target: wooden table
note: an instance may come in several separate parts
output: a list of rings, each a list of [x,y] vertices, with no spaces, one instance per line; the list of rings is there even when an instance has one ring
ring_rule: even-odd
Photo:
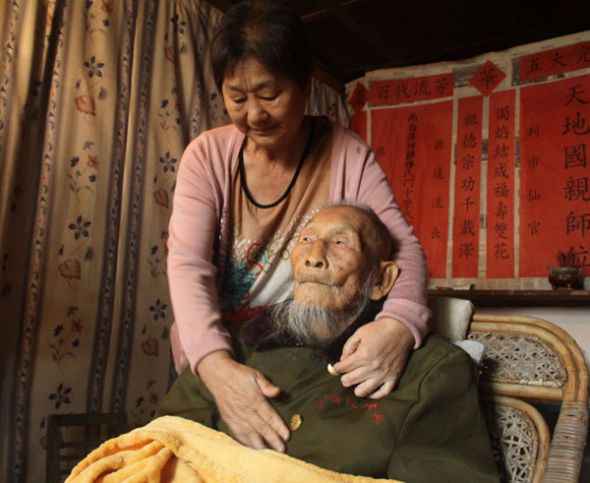
[[[476,307],[516,307],[539,306],[562,306],[577,307],[590,306],[590,291],[582,290],[561,289],[553,290],[460,290],[445,289],[441,290],[428,290],[429,297],[454,297],[472,301]]]

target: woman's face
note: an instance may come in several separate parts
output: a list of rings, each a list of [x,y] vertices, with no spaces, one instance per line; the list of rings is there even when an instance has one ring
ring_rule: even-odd
[[[284,148],[293,143],[300,141],[298,137],[308,101],[308,92],[304,91],[295,81],[287,77],[273,74],[267,70],[256,59],[250,58],[237,64],[235,70],[232,75],[226,75],[222,87],[223,96],[226,108],[231,119],[239,130],[258,146],[268,149]]]

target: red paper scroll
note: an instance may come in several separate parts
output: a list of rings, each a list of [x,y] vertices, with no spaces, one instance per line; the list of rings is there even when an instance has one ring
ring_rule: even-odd
[[[489,113],[487,196],[487,232],[486,255],[486,278],[513,278],[515,262],[514,257],[514,214],[515,184],[514,180],[515,172],[515,93],[512,89],[491,95]]]
[[[547,277],[547,265],[556,266],[556,251],[568,252],[571,246],[583,265],[590,266],[586,258],[590,244],[590,172],[588,159],[590,147],[590,75],[523,88],[521,94],[520,157],[521,162],[520,215],[520,277]]]
[[[458,100],[458,113],[455,183],[455,198],[453,232],[452,278],[474,278],[478,276],[479,245],[480,187],[482,135],[482,117],[483,97],[477,96]]]
[[[580,43],[546,51],[543,51],[521,57],[520,62],[520,79],[524,81],[540,78],[590,67],[590,41]]]
[[[360,82],[357,82],[356,86],[350,98],[349,103],[352,107],[357,114],[362,111],[367,102],[369,90]]]
[[[367,142],[367,111],[361,111],[351,116],[350,121],[349,129],[360,137]]]
[[[444,74],[403,79],[396,79],[371,82],[369,94],[369,102],[373,106],[405,104],[419,101],[444,98],[452,96],[454,87],[454,73],[446,73]]]
[[[421,241],[428,259],[429,277],[434,278],[446,278],[446,259],[448,234],[450,163],[452,132],[452,101],[420,106],[378,110],[372,111],[372,147],[387,175],[396,195],[397,200],[408,222],[414,226],[416,234]]]
[[[495,64],[488,60],[485,64],[480,67],[475,74],[471,77],[470,82],[482,95],[487,96],[493,92],[507,75],[497,66]]]

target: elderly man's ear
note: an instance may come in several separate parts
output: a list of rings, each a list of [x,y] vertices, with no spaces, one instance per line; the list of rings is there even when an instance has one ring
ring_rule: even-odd
[[[370,300],[376,301],[380,300],[387,295],[393,286],[398,276],[399,269],[396,263],[392,261],[383,261],[380,262],[378,271],[373,277],[369,295]]]

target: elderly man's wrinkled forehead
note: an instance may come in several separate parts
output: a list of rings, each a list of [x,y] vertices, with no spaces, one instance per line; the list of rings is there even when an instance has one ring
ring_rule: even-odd
[[[391,258],[392,244],[392,239],[387,229],[375,214],[367,208],[367,209],[358,206],[341,204],[329,206],[320,210],[312,218],[303,228],[302,235],[306,230],[311,230],[317,227],[327,228],[327,226],[336,225],[355,233],[358,237],[363,250],[375,261],[387,260]]]

